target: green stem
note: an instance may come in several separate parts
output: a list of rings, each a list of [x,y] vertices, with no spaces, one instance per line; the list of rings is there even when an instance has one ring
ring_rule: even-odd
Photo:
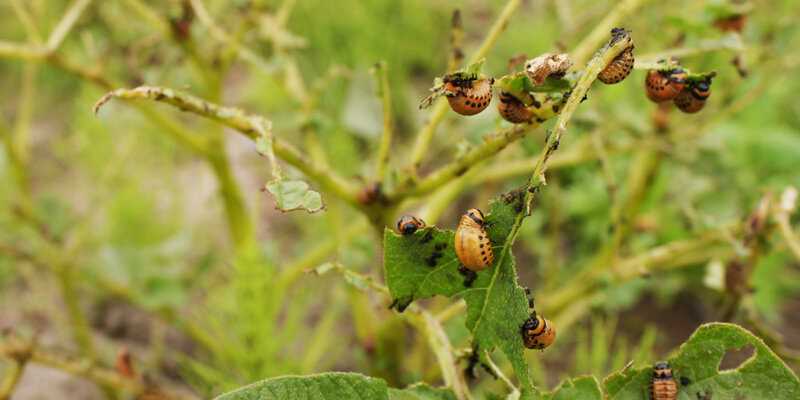
[[[386,63],[382,61],[376,64],[373,70],[378,88],[378,95],[381,99],[383,108],[383,130],[376,160],[375,178],[376,182],[381,182],[384,177],[389,158],[389,152],[391,145],[394,130],[393,123],[391,93],[388,78],[388,69]]]
[[[412,151],[410,164],[410,168],[412,175],[416,175],[416,171],[421,163],[422,159],[428,151],[429,146],[436,129],[444,118],[449,107],[446,100],[440,98],[436,103],[431,114],[430,120],[417,134],[417,139]],[[506,28],[510,19],[520,4],[522,0],[509,0],[481,44],[479,48],[470,58],[466,64],[472,64],[484,57],[499,39],[500,35]]]
[[[602,43],[607,39],[608,32],[613,28],[619,25],[621,21],[632,13],[643,3],[648,0],[624,0],[617,3],[616,7],[609,12],[604,19],[597,23],[591,33],[584,38],[575,48],[571,53],[570,57],[573,62],[573,69],[579,69],[591,56],[595,50]]]
[[[118,89],[107,94],[100,99],[94,107],[95,112],[112,98],[129,99],[148,99],[166,103],[181,109],[216,121],[232,128],[252,139],[256,139],[268,121],[262,117],[246,113],[239,109],[221,106],[184,93],[167,88],[147,86],[143,86],[133,89]],[[325,189],[358,209],[362,206],[358,201],[356,185],[333,172],[307,160],[295,147],[277,137],[273,137],[273,148],[276,155],[302,172]]]

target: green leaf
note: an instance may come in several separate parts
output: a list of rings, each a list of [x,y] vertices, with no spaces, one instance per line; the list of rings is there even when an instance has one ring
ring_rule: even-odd
[[[541,400],[601,400],[603,397],[599,384],[595,377],[591,376],[584,376],[570,379],[564,381],[552,392],[541,395]]]
[[[521,223],[521,215],[524,211],[524,191],[518,190],[502,196],[491,203],[486,219],[489,226],[487,232],[495,250],[495,260],[492,266],[477,273],[477,278],[469,288],[464,285],[464,278],[458,271],[459,264],[453,248],[453,232],[432,227],[420,230],[409,236],[401,236],[387,229],[384,235],[384,262],[386,281],[394,301],[392,305],[401,311],[414,300],[440,295],[463,298],[467,304],[466,326],[473,334],[473,347],[488,351],[499,347],[511,363],[523,389],[523,397],[532,395],[535,391],[529,376],[520,330],[521,326],[529,316],[526,297],[523,288],[519,286],[511,249],[515,224]]]
[[[725,323],[712,323],[701,326],[680,348],[677,355],[668,360],[679,387],[679,399],[711,398],[715,400],[736,399],[800,399],[800,382],[791,370],[766,346],[762,340],[737,325]],[[623,370],[606,378],[604,385],[609,399],[621,400],[632,399],[647,399],[647,393],[651,378],[652,370],[649,366],[644,368]],[[735,369],[720,371],[718,366],[728,351],[740,350],[746,347],[752,347],[755,354]],[[681,380],[686,380],[688,385],[680,386]]]
[[[301,376],[286,376],[269,379],[254,383],[217,397],[216,400],[285,400],[289,399],[320,400],[345,399],[362,400],[388,400],[388,388],[385,381],[355,373],[332,372],[313,375]]]
[[[451,390],[442,388],[435,388],[423,383],[417,383],[402,390],[391,388],[389,390],[389,400],[457,400],[454,394]]]
[[[382,379],[370,377],[355,373],[335,372],[301,376],[284,376],[260,381],[219,396],[215,400],[332,400],[336,399],[367,400],[452,400],[456,399],[451,390],[434,388],[424,384],[417,384],[404,389],[390,389]]]
[[[273,195],[277,208],[285,212],[299,210],[304,210],[310,213],[318,212],[324,208],[320,193],[310,189],[306,182],[299,180],[275,180],[270,182],[266,185],[266,189]]]

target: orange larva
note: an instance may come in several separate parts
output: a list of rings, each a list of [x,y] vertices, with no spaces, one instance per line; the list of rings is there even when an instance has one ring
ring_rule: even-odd
[[[710,84],[706,81],[694,82],[688,87],[683,89],[679,95],[673,99],[674,104],[682,111],[686,113],[695,113],[699,111],[704,107],[706,100],[710,95]]]
[[[626,49],[612,60],[598,75],[598,79],[605,84],[615,84],[620,82],[626,78],[630,73],[634,66],[633,46]]]
[[[677,384],[673,377],[671,370],[668,363],[663,361],[655,364],[653,370],[653,375],[650,387],[651,400],[676,400],[678,391]]]
[[[417,231],[417,230],[425,227],[425,222],[421,219],[413,216],[405,215],[398,220],[397,225],[397,231],[405,236],[410,235]]]
[[[490,266],[493,261],[493,253],[490,240],[485,229],[485,222],[484,217],[481,211],[477,209],[470,209],[461,218],[454,236],[456,254],[463,267],[471,271],[476,272],[484,269]]]
[[[679,67],[670,71],[654,70],[649,70],[645,82],[646,93],[648,98],[657,103],[674,99],[685,87],[687,75],[685,71]]]
[[[714,21],[714,26],[723,32],[737,32],[741,33],[744,28],[747,18],[747,16],[743,14],[735,14],[730,16],[721,18]]]
[[[499,96],[498,111],[501,117],[507,121],[515,124],[520,123],[528,122],[533,118],[534,114],[529,108],[524,105],[524,103],[512,95],[506,92],[501,92]]]
[[[452,109],[456,112],[462,115],[474,115],[481,112],[491,103],[492,93],[493,78],[473,79],[449,78],[445,76],[445,87],[444,92]]]
[[[537,349],[542,350],[550,345],[555,341],[556,335],[556,331],[552,323],[548,320],[536,315],[534,313],[524,323],[521,330],[524,347],[531,349]]]

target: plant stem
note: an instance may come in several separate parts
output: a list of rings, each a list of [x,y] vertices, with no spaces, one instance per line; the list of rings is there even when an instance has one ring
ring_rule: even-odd
[[[12,395],[24,372],[26,362],[21,360],[13,360],[12,364],[0,384],[0,400],[10,400]]]
[[[377,92],[382,101],[383,113],[383,130],[376,160],[375,177],[375,182],[382,182],[386,171],[386,167],[389,159],[389,152],[391,145],[394,130],[391,94],[388,78],[387,64],[383,61],[376,64],[372,71],[376,78],[376,83],[378,88]]]
[[[439,98],[435,104],[428,122],[417,134],[417,139],[412,151],[409,169],[413,176],[416,176],[416,172],[423,158],[428,151],[429,146],[436,129],[444,118],[449,107],[445,99]],[[483,58],[497,41],[500,35],[506,28],[510,19],[520,4],[522,0],[509,0],[493,25],[477,51],[473,54],[467,62],[467,64],[471,64]]]
[[[638,8],[641,4],[648,0],[623,0],[617,3],[616,7],[609,12],[604,19],[597,23],[591,33],[582,40],[571,53],[570,57],[573,62],[573,69],[579,69],[589,59],[592,54],[607,38],[609,31]]]
[[[133,89],[117,89],[103,96],[94,107],[95,112],[112,98],[129,99],[147,99],[166,103],[181,109],[216,121],[232,128],[252,139],[258,138],[258,133],[268,121],[260,116],[248,114],[239,109],[222,106],[208,102],[194,96],[167,88],[148,86],[143,86]],[[362,207],[357,198],[357,189],[354,183],[341,177],[331,170],[322,168],[314,163],[307,161],[299,150],[287,142],[273,137],[273,148],[276,155],[302,172],[312,180],[333,194],[357,208]]]
[[[90,5],[91,0],[74,0],[57,25],[53,30],[47,40],[46,47],[50,52],[54,51],[58,48],[69,33],[86,8]]]
[[[458,400],[467,400],[471,398],[468,387],[461,373],[456,367],[457,365],[453,356],[453,350],[448,337],[438,320],[427,311],[421,310],[420,315],[422,330],[428,339],[428,343],[436,358],[442,374],[446,386],[450,388]]]

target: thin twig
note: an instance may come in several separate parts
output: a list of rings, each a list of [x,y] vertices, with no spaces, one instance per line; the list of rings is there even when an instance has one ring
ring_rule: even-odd
[[[446,99],[439,99],[434,106],[431,116],[428,122],[417,134],[417,138],[411,154],[410,167],[410,171],[412,175],[416,175],[416,171],[426,153],[427,153],[431,140],[438,126],[444,118],[448,109],[448,105]],[[466,64],[471,64],[483,58],[497,41],[500,35],[506,28],[510,19],[520,4],[522,0],[509,0],[495,22],[479,48],[470,58]]]
[[[383,112],[383,130],[376,160],[375,179],[376,182],[382,182],[384,177],[389,159],[389,152],[391,145],[394,129],[391,94],[388,78],[388,72],[386,63],[382,61],[376,64],[372,71],[376,79],[377,93],[382,102]]]
[[[575,48],[571,53],[570,57],[573,62],[573,69],[579,69],[599,46],[607,39],[608,32],[614,27],[619,25],[621,21],[633,12],[643,3],[648,0],[624,0],[616,4],[616,7],[609,12],[604,19],[597,23],[591,33],[584,38]]]
[[[46,45],[48,51],[52,52],[59,48],[61,44],[82,14],[86,7],[91,4],[91,0],[75,0],[68,8],[56,27],[53,30],[48,38]]]
[[[167,88],[148,86],[144,86],[132,89],[118,89],[107,94],[97,102],[94,108],[95,112],[112,98],[129,99],[147,99],[166,103],[186,111],[214,120],[232,128],[252,139],[258,138],[259,125],[268,121],[259,115],[248,114],[239,109],[221,106],[184,93]],[[276,155],[302,172],[328,191],[356,207],[360,206],[357,197],[355,184],[341,177],[328,169],[324,169],[308,161],[299,150],[287,142],[273,137],[273,147]]]
[[[798,195],[798,191],[793,187],[788,187],[782,194],[779,204],[774,209],[774,218],[778,225],[779,231],[790,250],[797,260],[800,261],[800,238],[793,230],[790,223],[790,217],[796,208],[796,203]]]

